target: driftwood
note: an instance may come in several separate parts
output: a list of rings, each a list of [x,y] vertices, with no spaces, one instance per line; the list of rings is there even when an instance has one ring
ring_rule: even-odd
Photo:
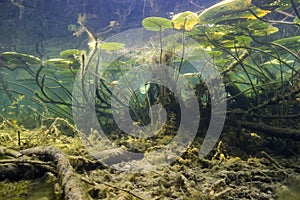
[[[26,155],[33,155],[33,154],[40,157],[44,157],[45,161],[49,160],[54,162],[56,165],[59,176],[59,179],[64,191],[65,199],[72,200],[86,200],[91,199],[83,189],[81,185],[81,181],[74,171],[67,158],[62,152],[58,150],[53,147],[49,147],[43,148],[37,147],[35,148],[27,149],[20,152]]]
[[[33,179],[43,176],[47,172],[51,172],[55,175],[58,175],[59,180],[62,187],[64,191],[65,199],[72,200],[87,200],[91,198],[86,191],[83,190],[81,186],[82,178],[78,177],[80,176],[74,172],[73,165],[77,171],[85,170],[104,169],[108,167],[102,162],[97,160],[90,160],[86,158],[78,156],[71,156],[67,158],[62,152],[57,149],[53,147],[37,147],[19,151],[14,150],[3,147],[0,147],[0,155],[5,159],[0,159],[0,181],[8,179],[10,180]],[[31,159],[34,154],[35,159]]]
[[[246,128],[250,130],[262,132],[267,135],[283,138],[288,138],[296,140],[300,140],[300,131],[295,129],[287,128],[275,127],[268,125],[265,124],[261,122],[257,123],[258,122],[248,122],[240,121],[238,122],[239,126]]]

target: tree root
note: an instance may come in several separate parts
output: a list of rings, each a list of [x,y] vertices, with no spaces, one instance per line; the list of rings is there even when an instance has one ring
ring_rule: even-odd
[[[23,155],[19,152],[11,149],[8,149],[4,147],[0,147],[0,155],[8,159],[1,159],[0,162],[0,181],[7,179],[17,181],[23,179],[34,179],[38,177],[40,177],[47,171],[54,173],[52,174],[57,174],[57,172],[55,168],[52,164],[51,162],[45,162],[37,160],[33,160],[29,157],[25,155]]]
[[[74,200],[86,200],[91,199],[87,192],[83,190],[81,184],[81,179],[78,174],[75,173],[73,167],[74,166],[77,172],[77,170],[81,171],[99,169],[106,169],[107,167],[103,162],[96,160],[97,161],[90,160],[84,157],[78,156],[71,156],[67,158],[61,151],[53,147],[37,147],[23,150],[19,152],[15,150],[6,148],[0,146],[0,156],[4,159],[0,159],[0,182],[7,179],[11,180],[32,179],[43,176],[47,172],[52,172],[53,174],[58,176],[59,181],[64,191],[65,199]]]
[[[58,171],[59,177],[59,179],[64,191],[65,199],[76,200],[87,200],[92,198],[86,194],[83,189],[80,183],[80,179],[76,174],[73,169],[65,155],[60,151],[54,148],[55,147],[51,147],[41,148],[38,147],[34,148],[23,150],[20,152],[26,155],[34,155],[32,154],[45,158],[45,160],[50,160],[57,164],[56,165]]]

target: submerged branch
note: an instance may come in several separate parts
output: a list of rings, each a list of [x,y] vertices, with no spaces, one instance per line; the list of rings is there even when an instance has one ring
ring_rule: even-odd
[[[258,131],[268,135],[271,136],[283,138],[288,138],[300,141],[300,130],[289,128],[285,128],[270,126],[265,124],[261,122],[257,123],[258,122],[251,122],[239,121],[238,124],[240,126],[254,131]]]
[[[91,199],[84,191],[80,183],[80,179],[74,171],[66,156],[60,151],[53,147],[49,147],[43,148],[36,147],[34,148],[28,149],[21,151],[24,154],[28,155],[32,155],[34,154],[38,156],[44,157],[44,156],[55,163],[58,171],[60,182],[64,189],[64,191],[65,199],[80,200],[86,200]]]

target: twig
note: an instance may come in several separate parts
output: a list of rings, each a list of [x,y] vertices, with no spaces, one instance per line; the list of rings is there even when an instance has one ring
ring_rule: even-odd
[[[262,151],[261,154],[274,164],[278,169],[282,169],[285,167],[283,167],[274,159],[264,151]]]
[[[137,198],[138,199],[143,200],[146,199],[139,196],[128,190],[112,185],[108,183],[104,182],[96,183],[98,182],[92,181],[90,180],[85,177],[81,177],[81,181],[82,180],[87,183],[91,185],[97,186],[101,184],[105,185],[112,188],[125,192]]]

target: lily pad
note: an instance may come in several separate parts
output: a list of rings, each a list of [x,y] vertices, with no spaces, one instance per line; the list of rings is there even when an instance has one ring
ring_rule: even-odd
[[[251,0],[225,0],[208,8],[201,13],[198,18],[200,24],[206,24],[217,23],[215,22],[223,19],[221,18],[227,15],[234,15],[236,11],[237,12],[241,12],[244,11],[248,9],[251,3]]]
[[[172,24],[171,20],[165,18],[157,17],[147,17],[149,18],[145,18],[142,22],[143,27],[148,30],[154,31],[158,31],[162,30],[166,28],[172,28]]]
[[[251,12],[247,10],[237,11],[230,13],[225,13],[221,16],[216,18],[217,19],[211,19],[213,23],[218,23],[227,24],[228,22],[235,21],[237,20],[242,21],[242,19],[253,20],[257,19],[257,17],[262,17],[266,15],[272,11],[266,10],[265,10],[252,6],[248,7],[250,8],[252,12]],[[255,15],[253,14],[254,12],[255,14]]]
[[[23,64],[32,65],[37,65],[41,63],[40,59],[32,55],[19,53],[15,52],[5,52],[0,55],[0,58],[6,62],[7,62],[8,65],[21,66],[25,65]]]
[[[193,29],[196,24],[198,24],[198,18],[197,14],[189,11],[185,11],[187,12],[180,13],[174,16],[172,20],[173,24],[173,26],[175,29],[179,29],[179,30],[183,29],[187,31],[189,31]]]
[[[67,49],[69,50],[65,50],[61,52],[60,51],[60,56],[65,59],[76,59],[74,58],[80,56],[81,52],[80,50],[76,49]]]
[[[45,63],[42,64],[47,65],[49,65],[54,67],[63,68],[68,68],[69,66],[72,62],[68,60],[60,58],[52,58],[54,59],[50,59],[43,62]]]
[[[107,51],[113,51],[118,50],[124,47],[126,45],[122,43],[112,42],[104,42],[106,43],[101,43],[99,44],[99,48],[103,49]]]
[[[266,29],[264,30],[253,30],[253,31],[252,35],[259,36],[265,36],[273,34],[277,32],[278,32],[279,29],[278,28],[271,25]]]
[[[296,37],[291,37],[278,40],[274,41],[273,43],[279,44],[286,47],[286,48],[295,49],[300,49],[300,36],[294,36]]]

